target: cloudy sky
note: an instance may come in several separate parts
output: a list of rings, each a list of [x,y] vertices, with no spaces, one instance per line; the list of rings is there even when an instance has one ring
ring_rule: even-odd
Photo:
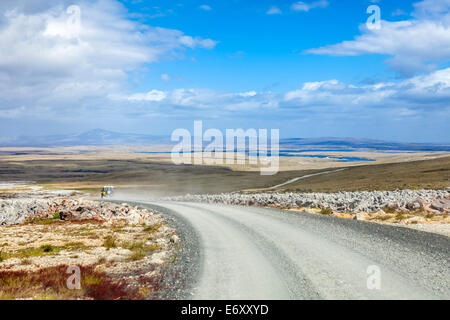
[[[450,0],[397,1],[379,0],[246,1],[242,0],[148,0],[70,0],[0,0],[0,136],[77,133],[97,128],[121,132],[157,134],[169,134],[176,128],[192,128],[194,120],[203,120],[205,128],[279,128],[281,137],[358,137],[417,142],[450,142]],[[380,29],[369,28],[366,23],[371,14],[366,12],[370,5],[378,5],[381,13]]]

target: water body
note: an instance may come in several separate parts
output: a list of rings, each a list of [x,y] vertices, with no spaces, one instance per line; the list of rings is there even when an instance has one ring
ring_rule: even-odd
[[[279,157],[297,157],[310,158],[331,159],[337,162],[367,162],[376,161],[373,159],[358,157],[347,157],[331,155],[311,155],[297,154],[295,153],[310,152],[314,150],[309,151],[305,150],[279,150]],[[162,151],[160,152],[136,152],[142,154],[170,154],[172,152]],[[245,151],[246,156],[258,156],[261,155],[257,152],[251,152]],[[203,152],[205,151],[189,151],[189,153],[194,153]],[[343,151],[341,150],[326,150],[330,152],[333,151]],[[270,150],[266,156],[271,156]],[[316,151],[325,151],[323,150],[315,150]],[[227,153],[224,150],[223,153]],[[235,150],[234,152],[239,152]]]
[[[336,160],[336,162],[365,162],[376,161],[373,159],[358,157],[345,157],[330,155],[308,155],[288,154],[282,154],[282,152],[280,152],[280,156],[289,157],[299,157],[310,158],[331,159]]]

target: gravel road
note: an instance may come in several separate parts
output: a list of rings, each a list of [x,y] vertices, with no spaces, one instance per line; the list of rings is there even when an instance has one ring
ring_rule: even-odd
[[[443,236],[409,229],[351,220],[262,208],[211,204],[153,201],[139,203],[155,206],[181,223],[185,223],[184,237],[194,237],[194,241],[189,241],[189,250],[199,255],[186,266],[192,285],[177,298],[186,299],[450,299],[450,238]],[[377,289],[376,270],[380,270],[379,285]]]

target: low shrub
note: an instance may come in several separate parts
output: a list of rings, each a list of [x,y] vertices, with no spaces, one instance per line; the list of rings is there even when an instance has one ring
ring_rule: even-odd
[[[331,209],[327,209],[323,208],[322,210],[321,208],[320,214],[328,215],[332,214],[332,210]]]
[[[160,224],[155,224],[148,226],[144,227],[143,231],[148,232],[152,232],[150,233],[157,232],[162,225]]]
[[[109,235],[104,238],[103,246],[107,248],[107,250],[111,249],[112,248],[116,248],[117,246],[117,240],[116,236],[112,235]]]

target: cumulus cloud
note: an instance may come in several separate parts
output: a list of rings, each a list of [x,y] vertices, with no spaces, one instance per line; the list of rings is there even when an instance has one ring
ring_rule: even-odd
[[[424,0],[413,4],[415,11],[414,9],[413,15],[417,17],[422,19],[435,18],[439,18],[446,15],[450,12],[450,0],[438,0],[440,1],[432,0]]]
[[[207,89],[178,89],[170,91],[157,91],[153,90],[146,93],[135,94],[124,98],[140,104],[145,110],[145,106],[153,111],[175,109],[179,112],[202,109],[202,115],[213,114],[228,114],[238,111],[243,113],[264,111],[269,113],[276,110],[280,111],[290,109],[294,109],[300,112],[320,113],[329,112],[347,114],[350,118],[359,113],[369,115],[373,112],[385,112],[392,113],[399,117],[405,117],[438,110],[449,112],[450,108],[448,104],[450,97],[450,68],[428,74],[397,82],[382,82],[369,85],[358,85],[344,83],[334,79],[326,81],[306,82],[299,89],[283,93],[249,91],[245,92],[223,92]]]
[[[264,118],[270,125],[279,118],[281,125],[288,122],[297,126],[298,122],[312,123],[311,127],[328,128],[339,120],[347,126],[352,119],[367,119],[378,113],[380,119],[420,119],[415,123],[421,123],[421,117],[429,117],[444,122],[450,116],[450,69],[432,70],[427,74],[393,82],[381,82],[368,85],[346,83],[336,80],[308,82],[289,92],[275,92],[249,89],[229,92],[203,88],[182,88],[167,90],[151,86],[146,89],[133,89],[134,82],[152,67],[146,64],[156,63],[165,59],[177,59],[191,50],[214,49],[217,41],[186,34],[179,30],[142,25],[129,17],[127,10],[116,0],[79,1],[81,12],[81,29],[73,29],[74,23],[68,23],[71,14],[66,11],[73,1],[58,0],[40,1],[2,0],[0,4],[0,117],[0,129],[5,133],[5,127],[14,128],[18,122],[23,126],[34,122],[39,131],[44,123],[64,129],[66,125],[73,123],[73,131],[79,131],[79,125],[100,126],[114,120],[114,125],[126,125],[133,130],[136,122],[141,121],[141,130],[147,130],[149,117],[155,119],[153,125],[161,124],[161,119],[167,119],[166,125],[181,120],[191,121],[195,117],[216,118],[220,125],[227,117],[233,126],[242,119]],[[427,63],[449,58],[448,25],[442,18],[439,23],[431,17],[442,14],[442,6],[416,6],[414,20],[397,22],[384,22],[379,34],[366,30],[356,40],[337,45],[327,52],[331,47],[320,48],[322,54],[355,55],[366,53],[390,54],[392,67],[408,69],[426,67]],[[157,73],[163,81],[177,80],[177,76]],[[329,120],[326,126],[317,126],[315,121],[326,122],[328,116]],[[139,88],[146,86],[141,82]]]
[[[309,2],[309,3],[301,1],[294,3],[291,6],[291,10],[296,11],[302,11],[307,12],[313,9],[318,8],[324,8],[328,7],[329,3],[328,1],[324,0],[319,0],[317,1]]]
[[[150,107],[154,109],[159,108],[166,110],[172,108],[189,110],[196,109],[206,109],[215,112],[226,112],[234,110],[244,111],[259,109],[274,108],[278,107],[278,102],[275,94],[268,92],[264,93],[255,91],[232,93],[228,92],[224,92],[208,89],[192,89],[182,88],[164,92],[152,90],[146,93],[142,93],[134,94],[128,97],[123,98],[134,101],[158,101],[158,104],[152,103]],[[158,99],[152,98],[157,95]]]
[[[148,91],[150,92],[139,94],[141,93],[131,95],[131,96],[127,98],[132,101],[160,101],[164,100],[167,96],[165,92],[154,90]]]
[[[335,80],[305,83],[300,89],[289,92],[285,94],[284,99],[285,103],[290,103],[299,107],[332,107],[338,110],[346,110],[367,111],[367,109],[389,109],[392,111],[400,111],[403,113],[407,110],[411,110],[411,114],[418,112],[429,112],[433,110],[450,110],[450,106],[448,102],[450,98],[450,67],[427,75],[418,76],[398,82],[377,83],[370,85],[355,85],[343,83]]]
[[[217,43],[218,42],[210,39],[203,39],[199,37],[192,37],[183,35],[179,37],[180,44],[190,48],[200,47],[202,48],[211,49],[215,47]]]
[[[142,25],[128,18],[126,9],[118,1],[110,0],[83,1],[68,11],[69,1],[38,1],[1,1],[0,38],[0,97],[0,110],[26,110],[27,114],[40,114],[51,111],[60,112],[64,109],[76,108],[81,109],[83,104],[88,105],[87,101],[93,104],[98,103],[111,93],[120,91],[126,84],[131,72],[138,70],[146,64],[180,56],[188,49],[213,49],[217,43],[213,40],[187,35],[178,30]]]
[[[366,54],[382,54],[392,56],[387,61],[391,68],[406,76],[411,76],[420,71],[431,71],[436,68],[436,63],[441,63],[450,60],[450,0],[436,1],[425,0],[414,5],[415,9],[414,13],[415,19],[395,22],[381,21],[381,29],[370,30],[365,24],[360,27],[362,34],[351,41],[347,41],[314,49],[306,50],[306,53],[339,56],[354,56]]]

